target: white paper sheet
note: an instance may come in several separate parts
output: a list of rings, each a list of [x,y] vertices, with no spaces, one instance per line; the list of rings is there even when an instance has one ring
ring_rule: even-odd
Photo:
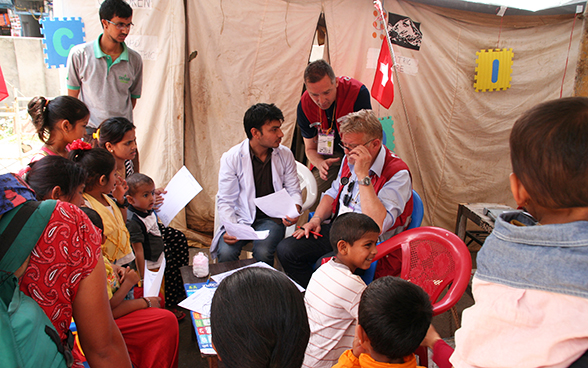
[[[251,226],[242,224],[237,224],[223,221],[222,223],[228,235],[236,237],[239,240],[261,240],[266,239],[269,235],[269,230],[255,231]]]
[[[257,207],[261,209],[267,216],[274,218],[284,218],[287,216],[291,218],[296,218],[300,215],[294,201],[285,189],[279,191],[262,197],[255,198],[254,201]]]
[[[144,270],[143,285],[143,297],[158,297],[163,278],[166,265],[166,261],[164,256],[161,264],[159,270],[156,272],[149,271],[146,266]]]
[[[213,297],[218,285],[216,284],[211,284],[205,286],[198,289],[192,294],[187,298],[178,304],[180,307],[194,311],[201,314],[204,317],[210,317],[210,310]]]
[[[184,165],[174,176],[165,188],[166,194],[163,194],[164,201],[160,208],[156,211],[159,218],[166,227],[170,225],[169,224],[173,219],[202,189],[201,185],[196,180]]]
[[[276,272],[280,272],[263,262],[258,262],[253,264],[236,269],[219,274],[211,276],[211,279],[215,281],[216,283],[220,284],[220,283],[223,279],[240,270],[246,268],[253,267],[266,268],[272,270]],[[290,279],[294,284],[302,293],[306,290],[297,283],[291,279]]]

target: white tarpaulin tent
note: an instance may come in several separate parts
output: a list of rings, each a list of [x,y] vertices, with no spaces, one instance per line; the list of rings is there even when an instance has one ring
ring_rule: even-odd
[[[144,55],[144,91],[134,111],[143,171],[153,177],[158,185],[164,185],[184,162],[205,189],[190,204],[186,212],[187,224],[192,229],[205,232],[212,229],[219,160],[222,153],[246,137],[241,123],[245,110],[256,102],[273,102],[285,113],[284,144],[289,146],[294,131],[296,106],[303,88],[302,75],[310,53],[319,15],[324,12],[330,60],[336,74],[355,77],[371,88],[381,41],[374,8],[371,0],[247,0],[196,0],[184,2],[177,0],[134,0],[135,12],[132,46]],[[524,111],[539,102],[559,97],[573,24],[573,15],[509,17],[500,18],[494,15],[452,10],[404,1],[383,1],[388,12],[406,16],[419,23],[423,38],[419,51],[394,46],[397,58],[401,58],[404,72],[399,73],[395,93],[395,100],[388,111],[372,100],[376,115],[391,116],[394,121],[396,151],[411,168],[415,188],[425,202],[425,223],[453,229],[458,202],[492,202],[512,204],[508,181],[510,170],[508,136],[515,119]],[[477,50],[512,47],[514,53],[511,88],[505,91],[475,92],[473,88]],[[98,1],[63,0],[63,16],[81,16],[85,22],[87,40],[95,39],[100,32],[97,13]],[[572,95],[582,22],[577,20],[572,40],[568,69],[563,86],[563,97]]]

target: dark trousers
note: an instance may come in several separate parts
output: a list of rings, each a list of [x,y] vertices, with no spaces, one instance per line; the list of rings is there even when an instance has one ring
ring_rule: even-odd
[[[304,237],[297,239],[293,237],[289,237],[284,239],[278,244],[276,252],[279,260],[286,274],[303,287],[306,288],[311,278],[316,261],[324,255],[333,251],[329,240],[330,224],[322,224],[320,234],[323,236],[316,239],[311,233],[308,239]]]

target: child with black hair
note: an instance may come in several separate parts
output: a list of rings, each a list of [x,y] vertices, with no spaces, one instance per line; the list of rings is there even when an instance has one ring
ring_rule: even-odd
[[[187,243],[182,232],[174,229],[167,228],[159,222],[154,210],[156,203],[156,191],[154,181],[145,174],[135,173],[127,178],[128,191],[126,197],[129,204],[127,211],[127,225],[133,250],[135,254],[137,268],[143,278],[145,268],[152,270],[158,270],[165,256],[166,266],[164,273],[165,279],[165,299],[167,307],[176,315],[177,319],[181,320],[185,317],[185,313],[177,308],[177,303],[186,298],[181,277],[180,267],[187,265]],[[178,236],[170,238],[165,236],[166,231],[168,235],[172,231],[185,239],[182,243]]]
[[[353,274],[357,268],[365,269],[369,268],[373,259],[377,253],[376,245],[381,228],[368,216],[360,213],[347,213],[337,217],[332,226],[329,239],[336,257],[324,264],[314,272],[305,293],[305,300],[311,332],[310,341],[305,353],[304,367],[332,367],[344,351],[352,347],[360,297],[367,284],[360,277]]]
[[[301,367],[310,332],[302,294],[288,277],[280,272],[264,268],[251,267],[242,269],[223,279],[213,297],[210,315],[213,345],[223,366],[227,368],[259,367],[274,368],[297,368]]]
[[[455,367],[568,367],[588,350],[588,285],[587,281],[588,259],[588,126],[588,97],[572,97],[542,103],[526,112],[515,122],[510,137],[511,158],[513,170],[509,180],[515,202],[527,212],[504,213],[497,218],[495,227],[477,256],[477,271],[473,279],[472,288],[475,304],[463,312],[462,327],[455,333],[456,349],[450,360]]]
[[[128,191],[126,197],[129,203],[127,210],[127,218],[126,225],[130,235],[131,243],[135,256],[135,260],[138,272],[144,277],[145,268],[152,270],[159,269],[164,258],[164,242],[158,224],[158,220],[153,208],[155,201],[155,184],[151,178],[143,174],[135,173],[127,178]]]
[[[340,358],[336,368],[401,368],[416,367],[416,359],[414,352],[419,346],[427,334],[432,318],[432,308],[428,295],[418,286],[409,282],[395,277],[387,276],[375,280],[366,288],[361,297],[359,305],[358,322],[352,349],[346,351]]]
[[[90,148],[89,143],[84,146],[70,152],[70,159],[86,169],[88,176],[85,184],[84,195],[85,205],[97,211],[104,222],[106,241],[102,246],[103,252],[110,262],[119,265],[124,265],[132,262],[135,258],[131,248],[129,234],[126,225],[126,219],[127,211],[120,211],[124,206],[124,195],[127,189],[126,182],[115,174],[115,160],[109,152],[101,148]]]
[[[87,174],[84,168],[65,158],[60,156],[46,156],[39,160],[30,164],[30,169],[23,178],[34,191],[38,201],[42,200],[53,199],[71,203],[79,207],[84,204],[84,200],[83,196]]]

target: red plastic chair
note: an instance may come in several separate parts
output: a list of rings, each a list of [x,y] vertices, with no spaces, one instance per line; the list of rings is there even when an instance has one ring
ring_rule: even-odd
[[[435,227],[418,227],[403,232],[378,245],[378,253],[374,259],[375,261],[400,248],[402,252],[402,267],[400,277],[421,287],[429,295],[433,308],[433,314],[438,315],[452,308],[459,300],[465,291],[470,280],[472,263],[470,254],[464,242],[454,234],[444,229]],[[427,348],[419,348],[416,353],[419,357],[421,366],[428,367]],[[439,300],[441,293],[449,286],[445,295]]]
[[[420,286],[428,294],[433,305],[433,312],[435,316],[446,311],[456,304],[466,290],[471,274],[471,256],[464,242],[454,234],[444,229],[435,227],[420,227],[413,229],[407,230],[378,245],[378,253],[373,260],[378,260],[390,253],[400,248],[402,249],[402,267],[400,277]],[[447,286],[451,286],[442,299],[438,300],[440,295]]]

